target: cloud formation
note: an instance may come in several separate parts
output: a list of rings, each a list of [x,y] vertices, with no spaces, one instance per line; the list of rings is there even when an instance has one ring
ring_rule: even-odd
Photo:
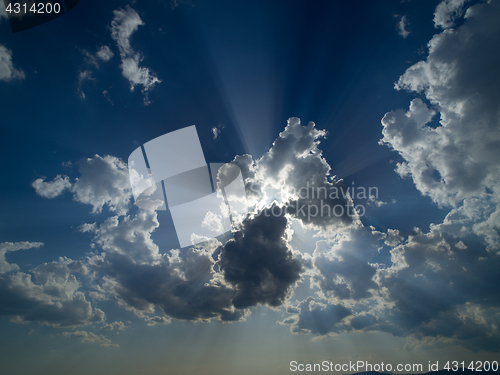
[[[11,264],[5,261],[5,252],[23,250],[39,247],[43,244],[24,242],[20,243],[4,243],[0,245],[0,253],[2,257],[0,275],[0,298],[3,302],[0,306],[0,315],[13,317],[13,321],[20,323],[33,322],[58,327],[71,327],[103,322],[105,318],[104,312],[97,308],[93,308],[83,293],[79,291],[80,283],[74,274],[86,275],[88,271],[84,263],[66,258],[61,258],[57,261],[41,264],[31,270],[31,274],[20,272],[18,264]],[[31,276],[35,276],[35,282]]]
[[[500,351],[500,301],[496,287],[500,281],[497,270],[500,265],[499,162],[499,112],[498,105],[500,74],[493,67],[498,65],[500,55],[494,47],[500,40],[500,28],[496,20],[500,15],[500,4],[491,1],[464,8],[465,1],[444,1],[436,8],[436,25],[447,29],[431,38],[427,59],[409,68],[400,78],[395,87],[423,95],[424,99],[417,98],[411,101],[409,110],[398,110],[387,113],[382,120],[383,136],[382,142],[400,153],[404,161],[398,164],[397,171],[401,176],[411,176],[418,190],[451,211],[441,224],[432,224],[429,232],[417,228],[405,235],[392,228],[385,234],[360,225],[319,242],[313,255],[314,268],[308,273],[312,276],[311,285],[321,291],[317,296],[288,306],[289,317],[282,323],[290,324],[293,332],[308,332],[321,335],[358,330],[384,332],[407,338],[409,347],[429,348],[445,344],[460,345],[474,351]],[[373,260],[380,251],[390,251],[390,264],[378,264]],[[448,28],[462,15],[463,23],[455,29]]]
[[[419,98],[413,100],[408,111],[398,110],[387,113],[382,121],[384,137],[381,141],[400,153],[405,161],[398,164],[398,173],[402,176],[411,176],[416,186],[423,194],[428,195],[438,204],[453,206],[459,203],[465,198],[486,194],[497,185],[500,175],[498,166],[500,162],[500,135],[498,98],[500,94],[500,72],[494,67],[500,64],[500,51],[496,47],[500,41],[500,26],[497,21],[500,11],[499,3],[492,1],[471,6],[464,15],[465,23],[455,30],[448,29],[434,36],[429,43],[429,54],[426,60],[411,66],[399,79],[395,88],[423,94],[430,104],[431,108]],[[430,121],[439,114],[439,123],[436,127]]]
[[[138,27],[144,24],[137,12],[128,5],[124,8],[113,11],[114,17],[110,25],[111,37],[115,40],[120,52],[122,74],[128,80],[130,84],[131,91],[133,91],[136,85],[142,86],[142,92],[144,95],[144,104],[147,105],[149,104],[148,94],[155,84],[162,82],[149,68],[139,66],[144,57],[142,53],[133,50],[130,44],[130,38],[133,33],[137,31]]]
[[[73,193],[74,200],[84,204],[88,204],[92,206],[92,213],[98,213],[102,212],[103,207],[107,206],[110,211],[122,214],[126,212],[131,196],[131,189],[126,164],[118,158],[106,155],[102,157],[96,154],[93,158],[89,158],[83,159],[76,163],[80,173],[80,177],[71,182],[69,177],[58,175],[50,182],[44,182],[45,178],[39,178],[32,183],[32,186],[35,190],[37,194],[45,198],[54,198],[62,194],[67,190]]]
[[[397,25],[399,34],[404,38],[406,39],[410,33],[411,32],[407,30],[408,22],[408,21],[405,15],[403,15]]]
[[[15,68],[12,61],[12,51],[5,47],[4,45],[0,44],[0,81],[23,80],[25,77],[25,73],[21,70]]]

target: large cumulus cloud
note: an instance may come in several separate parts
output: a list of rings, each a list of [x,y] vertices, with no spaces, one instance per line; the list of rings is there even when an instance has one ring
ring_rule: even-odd
[[[288,306],[289,317],[283,322],[290,324],[293,332],[309,332],[322,335],[357,330],[385,332],[408,337],[408,347],[432,348],[438,345],[461,345],[474,351],[485,350],[500,351],[500,334],[498,330],[500,303],[497,287],[500,281],[497,270],[500,265],[499,217],[500,127],[498,99],[500,95],[499,55],[500,28],[497,21],[500,14],[500,4],[492,0],[466,8],[466,1],[444,1],[436,8],[435,25],[445,30],[431,38],[427,59],[409,68],[398,80],[395,88],[408,90],[422,96],[411,101],[409,109],[389,112],[383,118],[383,143],[391,147],[403,158],[396,171],[402,176],[410,176],[419,191],[450,211],[442,223],[432,224],[428,233],[416,227],[411,233],[403,234],[396,230],[388,230],[386,234],[362,227],[343,233],[344,238],[331,238],[318,243],[314,255],[313,285],[321,292],[317,296]],[[371,257],[381,250],[390,251],[392,261],[388,264],[376,264]]]

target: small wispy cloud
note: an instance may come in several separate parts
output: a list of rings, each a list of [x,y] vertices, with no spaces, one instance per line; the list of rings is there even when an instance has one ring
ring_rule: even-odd
[[[223,128],[224,130],[225,126],[221,124],[220,124],[216,126],[215,125],[212,129],[213,137],[214,140],[217,139],[220,134],[221,134]]]
[[[411,32],[407,30],[409,23],[405,15],[403,15],[397,25],[398,31],[401,36],[406,39],[410,33]],[[400,17],[397,15],[395,15],[395,17]]]
[[[155,84],[162,82],[149,68],[139,66],[144,57],[142,53],[134,51],[130,44],[130,37],[139,27],[144,24],[140,17],[134,9],[127,5],[125,9],[120,9],[113,11],[114,17],[110,26],[111,36],[116,42],[120,53],[121,61],[122,75],[129,81],[132,92],[136,85],[142,86],[142,92],[144,95],[144,104],[149,106],[150,102],[148,96],[149,91],[153,88]]]

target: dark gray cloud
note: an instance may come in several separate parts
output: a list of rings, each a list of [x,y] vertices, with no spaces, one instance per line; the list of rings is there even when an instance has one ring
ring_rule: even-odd
[[[203,249],[191,248],[183,258],[179,257],[178,253],[159,258],[155,264],[137,264],[129,258],[117,253],[110,253],[106,256],[106,260],[99,266],[100,272],[105,272],[106,279],[102,287],[108,294],[117,300],[118,304],[133,311],[138,315],[144,315],[149,322],[147,316],[153,313],[156,307],[160,308],[163,313],[172,318],[184,320],[205,320],[216,318],[226,321],[240,320],[244,315],[244,311],[236,311],[233,307],[231,302],[235,292],[223,284],[222,280],[218,280],[214,271],[214,261],[210,253]],[[153,323],[158,323],[158,319],[154,319]]]
[[[236,294],[232,302],[236,308],[245,308],[259,304],[266,304],[272,306],[278,306],[282,304],[294,285],[300,278],[302,267],[301,262],[294,258],[290,247],[287,241],[285,232],[289,221],[285,216],[273,216],[267,208],[257,216],[251,217],[244,221],[240,230],[234,234],[234,239],[227,242],[221,251],[218,263],[226,281],[236,289]]]

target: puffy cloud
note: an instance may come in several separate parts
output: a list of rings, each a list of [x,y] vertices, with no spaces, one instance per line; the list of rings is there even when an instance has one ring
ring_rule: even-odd
[[[64,332],[63,335],[69,338],[77,338],[81,339],[81,343],[88,344],[98,344],[104,347],[119,347],[119,344],[112,344],[111,340],[107,339],[104,335],[97,335],[91,332],[77,330],[72,332]]]
[[[244,311],[236,311],[230,302],[234,294],[233,290],[225,286],[221,277],[217,277],[214,267],[215,262],[209,252],[200,248],[190,248],[184,257],[180,257],[178,251],[172,250],[169,255],[160,257],[155,264],[136,264],[129,258],[117,253],[107,254],[104,263],[98,268],[107,275],[102,286],[105,291],[116,300],[119,305],[132,311],[139,316],[143,316],[149,323],[168,323],[164,320],[152,319],[148,316],[154,313],[155,307],[159,308],[168,316],[176,319],[187,320],[208,320],[214,318],[218,318],[223,321],[241,320],[244,316]]]
[[[19,323],[28,322],[36,322],[57,327],[77,326],[90,324],[94,322],[100,322],[104,320],[104,312],[96,308],[92,308],[91,304],[85,299],[85,295],[78,291],[81,285],[74,274],[86,275],[88,271],[83,262],[62,258],[54,262],[41,264],[31,270],[31,275],[23,272],[12,272],[20,270],[18,265],[9,263],[5,260],[5,254],[9,252],[37,248],[43,245],[42,243],[19,242],[0,244],[0,298],[2,302],[0,306],[0,315],[13,317],[14,321]],[[37,281],[33,283],[32,274]]]
[[[10,242],[0,243],[0,274],[19,270],[18,264],[12,264],[6,261],[5,253],[21,250],[25,250],[35,248],[39,248],[45,244],[38,242],[20,242],[14,243]]]
[[[326,131],[318,130],[313,122],[309,122],[307,126],[301,126],[300,119],[296,118],[290,118],[285,129],[275,141],[269,151],[255,162],[250,156],[237,157],[233,162],[239,166],[245,179],[245,184],[250,201],[260,210],[274,203],[276,208],[283,207],[282,211],[294,216],[306,224],[328,232],[332,232],[349,226],[358,221],[347,186],[343,182],[330,175],[330,167],[319,148],[320,139],[326,137]]]
[[[497,270],[500,265],[500,258],[496,254],[489,252],[477,238],[460,239],[447,232],[441,231],[442,227],[436,226],[428,234],[416,229],[406,242],[394,248],[391,252],[393,264],[391,268],[378,270],[377,281],[381,288],[386,291],[386,301],[394,304],[379,316],[387,323],[387,329],[402,335],[412,334],[418,337],[440,337],[449,338],[473,350],[477,350],[482,344],[482,349],[500,350],[500,333],[497,327],[500,315],[499,299],[496,287],[500,281]],[[496,342],[494,347],[491,342]]]
[[[313,255],[316,271],[313,277],[313,283],[319,286],[325,298],[339,301],[349,299],[358,300],[372,296],[371,289],[375,291],[378,287],[374,280],[377,269],[377,265],[369,263],[378,253],[381,246],[379,242],[387,236],[368,227],[358,227],[337,235],[328,241],[318,241]]]
[[[75,276],[72,272],[86,272],[84,267],[79,263],[66,258],[61,258],[58,262],[46,263],[38,266],[31,272],[35,275],[36,283],[32,279],[32,275],[21,272],[17,272],[0,276],[0,298],[2,302],[0,309],[0,315],[14,317],[15,322],[36,322],[56,327],[63,327],[78,326],[101,322],[105,319],[105,313],[97,308],[92,308],[91,304],[87,301],[84,294],[78,291],[80,285]]]
[[[16,79],[23,80],[25,77],[24,71],[14,68],[12,60],[12,51],[6,48],[4,45],[0,44],[0,81],[5,80],[3,81],[8,81]]]
[[[113,10],[114,17],[110,26],[111,36],[116,42],[120,52],[122,73],[123,75],[130,83],[132,92],[137,84],[142,86],[142,91],[145,96],[144,101],[145,105],[149,105],[148,92],[153,88],[156,83],[162,82],[154,73],[150,72],[149,68],[139,66],[139,63],[143,60],[143,56],[141,52],[135,52],[130,45],[130,38],[133,33],[137,31],[138,27],[144,24],[137,12],[128,5],[123,9]]]
[[[40,196],[47,198],[53,198],[59,196],[66,190],[72,191],[75,200],[81,203],[91,205],[94,213],[100,213],[105,205],[111,211],[122,215],[126,213],[131,196],[131,189],[126,164],[118,158],[107,155],[103,157],[96,155],[94,157],[81,160],[76,163],[79,168],[80,176],[72,184],[68,176],[57,175],[52,182],[46,182],[40,178],[33,182],[32,186]]]
[[[104,251],[108,253],[116,253],[125,256],[133,262],[151,264],[158,261],[159,255],[158,247],[151,238],[151,234],[159,225],[156,215],[156,212],[148,210],[141,210],[133,217],[127,215],[123,217],[113,216],[107,219],[99,226],[92,224],[83,225],[80,229],[83,232],[90,232],[94,234],[94,242]]]
[[[384,137],[382,141],[400,153],[405,162],[398,164],[398,172],[404,176],[411,176],[419,190],[441,205],[456,205],[465,198],[487,194],[500,180],[499,166],[500,160],[500,135],[498,98],[500,94],[500,72],[495,67],[500,65],[500,52],[497,47],[500,41],[500,26],[497,21],[500,14],[499,2],[492,1],[471,6],[465,14],[465,23],[455,30],[448,29],[434,36],[429,43],[429,54],[426,61],[421,61],[409,68],[399,79],[396,88],[422,93],[430,103],[432,109],[420,99],[412,100],[409,111],[399,110],[387,113],[382,121]],[[435,127],[430,121],[437,112],[439,116],[439,124]],[[455,2],[445,2],[440,5],[447,6]]]
[[[212,129],[213,137],[214,140],[217,139],[220,134],[225,127],[224,125],[220,124],[216,126],[215,125]]]
[[[218,263],[222,271],[225,280],[236,288],[236,294],[233,300],[234,307],[245,308],[259,304],[267,304],[271,306],[278,306],[282,304],[294,285],[300,278],[300,273],[303,268],[299,260],[295,259],[286,238],[285,232],[287,228],[288,221],[285,216],[275,216],[270,214],[272,210],[266,210],[259,215],[248,218],[243,222],[240,230],[234,234],[234,239],[227,242],[221,251]]]
[[[434,14],[434,23],[436,28],[440,27],[444,29],[454,26],[454,21],[458,18],[462,16],[464,12],[464,7],[466,2],[471,0],[445,0],[438,5]]]
[[[37,194],[45,198],[54,198],[62,194],[65,190],[69,189],[72,185],[67,176],[62,177],[61,175],[57,175],[53,180],[49,182],[44,182],[45,178],[40,178],[36,180],[32,183],[32,186],[35,190]]]
[[[500,74],[496,68],[500,61],[500,53],[496,47],[500,41],[500,27],[497,20],[500,15],[500,3],[493,1],[476,4],[465,10],[466,1],[443,1],[435,10],[435,25],[446,29],[430,41],[427,59],[412,66],[400,78],[395,88],[421,93],[431,105],[418,98],[413,100],[408,111],[398,110],[386,114],[382,121],[384,142],[400,153],[405,161],[398,164],[397,172],[403,176],[411,176],[417,189],[440,205],[453,207],[442,223],[432,226],[427,234],[417,228],[404,240],[398,231],[389,233],[385,244],[395,247],[391,250],[392,267],[378,269],[374,279],[378,285],[378,299],[379,307],[370,311],[377,320],[369,329],[378,329],[398,335],[409,335],[423,347],[431,347],[443,342],[463,345],[472,350],[500,350],[500,335],[498,328],[500,309],[496,286],[500,281],[497,270],[500,265],[500,189],[498,185],[500,178],[500,126],[498,100],[500,93]],[[450,28],[463,14],[464,22],[454,30]],[[439,119],[431,122],[438,113]]]

